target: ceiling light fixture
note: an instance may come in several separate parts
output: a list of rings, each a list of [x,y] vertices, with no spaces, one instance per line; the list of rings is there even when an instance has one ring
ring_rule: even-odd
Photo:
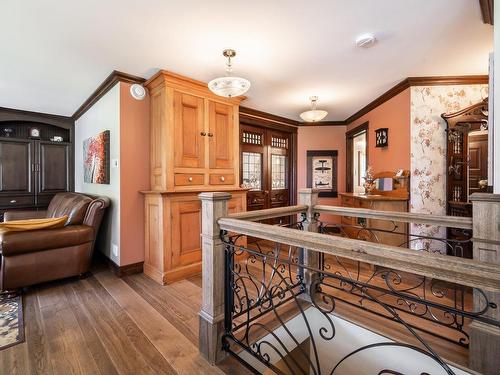
[[[223,51],[223,56],[227,58],[226,69],[226,76],[216,78],[212,80],[208,83],[208,87],[211,91],[217,95],[225,97],[236,97],[242,95],[247,92],[251,85],[249,81],[245,79],[240,77],[232,76],[232,66],[231,59],[236,56],[236,52],[231,49],[227,49]]]
[[[372,46],[373,46],[376,41],[376,39],[374,35],[370,33],[366,33],[357,37],[356,42],[355,42],[357,47],[364,48],[368,48]]]
[[[312,96],[309,98],[311,102],[311,110],[306,111],[301,113],[300,116],[305,122],[311,122],[309,123],[320,121],[326,117],[328,113],[328,112],[324,110],[320,110],[316,109],[318,98],[317,96]]]

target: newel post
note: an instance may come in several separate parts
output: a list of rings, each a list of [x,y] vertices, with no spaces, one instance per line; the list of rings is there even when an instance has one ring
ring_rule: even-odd
[[[306,218],[305,222],[303,224],[303,230],[311,232],[318,232],[319,226],[313,207],[317,205],[319,189],[304,188],[299,190],[299,205],[307,205]],[[320,264],[319,252],[307,249],[303,249],[303,261],[304,265],[315,268],[319,268]],[[304,282],[307,294],[309,297],[310,288],[316,279],[317,277],[317,273],[310,270],[304,270]]]
[[[500,273],[500,194],[475,193],[469,198],[473,205],[473,259],[498,265]],[[500,367],[500,328],[482,322],[472,321],[470,328],[469,361],[470,368],[486,375],[491,374],[497,374]],[[488,299],[497,305],[496,309],[490,308],[485,316],[500,322],[500,292],[485,292]],[[474,311],[479,311],[484,305],[484,300],[478,292],[474,291]]]
[[[225,257],[224,244],[220,237],[220,229],[217,220],[228,215],[228,201],[232,194],[220,192],[199,193],[199,198],[202,202],[202,232],[201,236],[202,248],[202,306],[199,316],[199,351],[210,363],[216,363],[225,357],[225,353],[222,349],[222,336],[224,332],[224,281]]]

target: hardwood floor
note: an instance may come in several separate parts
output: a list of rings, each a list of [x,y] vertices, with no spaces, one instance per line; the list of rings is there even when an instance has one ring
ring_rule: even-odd
[[[201,302],[201,276],[162,287],[141,274],[118,278],[107,268],[100,265],[93,268],[92,275],[85,279],[69,279],[26,289],[23,299],[26,342],[0,351],[0,374],[199,374],[250,374],[248,370],[230,356],[219,366],[212,366],[198,355],[197,343],[198,337],[198,314]]]

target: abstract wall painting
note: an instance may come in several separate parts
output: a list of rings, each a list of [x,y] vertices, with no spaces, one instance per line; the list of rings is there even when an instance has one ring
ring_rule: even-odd
[[[106,130],[96,135],[86,139],[83,143],[83,151],[84,183],[104,184],[110,184],[110,167],[109,150],[110,146],[109,142],[110,138],[110,131]]]

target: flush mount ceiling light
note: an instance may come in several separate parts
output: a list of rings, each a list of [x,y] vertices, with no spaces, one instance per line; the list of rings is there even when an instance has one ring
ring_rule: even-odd
[[[320,121],[326,117],[328,113],[327,111],[321,110],[316,109],[318,98],[317,96],[312,96],[309,98],[311,102],[311,110],[306,111],[301,113],[300,116],[305,122],[315,122]]]
[[[240,77],[232,76],[232,66],[231,59],[236,56],[236,52],[231,49],[227,49],[223,51],[223,56],[227,58],[226,69],[226,76],[213,79],[208,83],[208,87],[211,91],[217,95],[225,97],[236,97],[242,95],[247,92],[251,85],[249,81],[245,79]]]
[[[376,41],[376,39],[374,35],[370,33],[366,33],[357,37],[356,42],[355,42],[357,47],[364,48],[368,48],[372,46],[373,46]]]

